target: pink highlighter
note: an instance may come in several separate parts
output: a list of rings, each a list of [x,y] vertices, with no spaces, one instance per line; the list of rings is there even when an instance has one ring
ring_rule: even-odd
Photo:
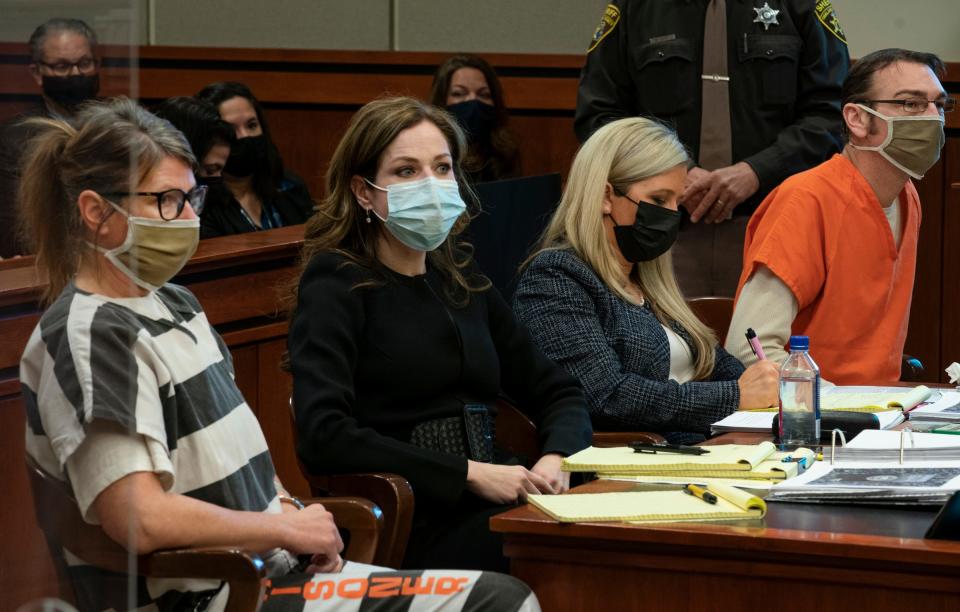
[[[766,358],[759,340],[755,332],[752,328],[749,327],[745,335],[749,345],[756,357],[760,360],[765,360]]]

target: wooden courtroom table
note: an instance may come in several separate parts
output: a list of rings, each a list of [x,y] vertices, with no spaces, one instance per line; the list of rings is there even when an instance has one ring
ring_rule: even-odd
[[[523,505],[491,519],[491,529],[504,535],[504,548],[514,575],[534,588],[544,610],[809,610],[824,611],[879,610],[960,610],[960,543],[922,539],[934,517],[935,509],[901,509],[771,502],[765,519],[634,525],[623,523],[560,524],[530,505]],[[595,481],[573,489],[570,494],[639,490],[642,486],[629,482]],[[732,443],[735,439],[720,435],[713,443]],[[748,439],[737,435],[738,443]]]

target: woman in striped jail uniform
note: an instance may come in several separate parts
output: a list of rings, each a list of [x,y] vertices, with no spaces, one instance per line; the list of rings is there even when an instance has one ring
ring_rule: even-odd
[[[44,297],[48,305],[24,352],[20,368],[27,412],[26,451],[48,473],[69,483],[83,517],[135,555],[168,548],[230,546],[261,553],[274,589],[299,585],[305,595],[325,583],[366,578],[368,584],[402,578],[423,588],[431,575],[447,577],[445,595],[420,588],[417,595],[400,593],[376,602],[394,609],[540,609],[528,588],[510,577],[480,572],[399,572],[341,561],[342,542],[331,515],[317,504],[300,510],[277,479],[260,425],[237,388],[228,348],[209,324],[199,303],[187,289],[168,283],[196,250],[205,188],[195,186],[192,168],[196,162],[182,133],[126,98],[85,107],[73,125],[50,119],[33,120],[38,134],[31,147],[20,190],[26,221],[37,248],[37,265],[49,281]],[[219,610],[229,595],[224,585],[193,580],[135,581],[97,569],[65,550],[81,609]],[[371,604],[372,593],[352,591],[326,599],[268,595],[264,610],[356,610]]]

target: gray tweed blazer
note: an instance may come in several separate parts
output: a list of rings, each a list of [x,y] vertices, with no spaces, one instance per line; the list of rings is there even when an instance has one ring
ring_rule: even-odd
[[[582,383],[596,431],[634,429],[661,432],[675,431],[708,433],[710,424],[735,411],[739,402],[739,390],[736,380],[744,370],[743,365],[720,346],[716,347],[716,365],[710,381],[679,383],[669,380],[670,352],[667,335],[648,305],[636,306],[625,301],[609,290],[588,264],[568,249],[540,253],[524,272],[514,297],[514,311],[528,327],[533,338],[543,352],[578,378]],[[688,332],[674,321],[672,329],[693,347]]]

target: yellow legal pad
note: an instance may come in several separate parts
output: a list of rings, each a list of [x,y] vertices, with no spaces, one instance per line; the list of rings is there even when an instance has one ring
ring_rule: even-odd
[[[822,411],[861,412],[882,412],[894,410],[909,410],[924,402],[932,395],[932,390],[922,385],[917,387],[900,392],[892,391],[869,391],[859,392],[843,391],[844,387],[836,387],[831,390],[821,392],[820,403]],[[779,407],[751,409],[752,412],[779,412]],[[858,386],[851,389],[859,389]]]
[[[596,473],[599,478],[614,477],[620,475],[673,476],[681,476],[689,478],[695,475],[699,477],[763,480],[781,481],[798,475],[800,471],[798,462],[783,462],[782,458],[790,455],[794,457],[803,457],[807,459],[807,466],[812,465],[815,459],[815,452],[804,448],[791,453],[777,452],[771,455],[771,459],[762,461],[750,470],[737,469],[733,470],[706,464],[692,467],[688,469],[667,471],[661,469],[649,470],[644,467],[627,471],[613,471],[605,469]]]
[[[744,491],[724,485],[711,485],[708,490],[718,496],[717,504],[710,504],[692,495],[679,491],[656,491],[597,493],[552,495],[529,495],[527,500],[555,520],[562,522],[604,522],[619,521],[642,522],[663,522],[762,518],[766,512],[766,504],[762,499]]]
[[[662,474],[672,472],[694,472],[706,475],[706,471],[733,472],[749,472],[776,453],[776,447],[770,442],[763,442],[756,445],[720,445],[705,447],[710,451],[702,455],[692,455],[662,452],[652,453],[635,452],[631,447],[596,448],[590,447],[564,459],[562,465],[563,471],[576,472],[601,472],[606,474],[621,473],[644,474]]]

